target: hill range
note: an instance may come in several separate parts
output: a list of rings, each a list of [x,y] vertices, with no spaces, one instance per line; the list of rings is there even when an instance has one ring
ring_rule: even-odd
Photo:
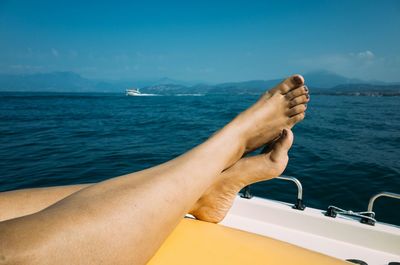
[[[124,93],[125,89],[135,87],[140,88],[142,93],[147,93],[167,95],[182,94],[259,94],[279,83],[283,78],[268,80],[254,80],[239,82],[231,82],[215,84],[198,83],[196,84],[165,78],[155,80],[117,81],[89,79],[72,72],[53,72],[49,73],[44,73],[17,75],[7,74],[0,74],[0,91],[23,92],[60,92],[83,93],[88,92],[111,93]],[[366,81],[358,79],[349,78],[327,71],[319,71],[305,74],[304,74],[307,84],[314,94],[341,95],[361,95],[384,96],[395,96],[400,95],[400,83],[389,83],[381,81]]]

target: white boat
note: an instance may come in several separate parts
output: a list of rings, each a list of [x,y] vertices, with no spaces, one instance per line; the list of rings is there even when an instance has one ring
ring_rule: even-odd
[[[305,206],[302,197],[303,193],[301,183],[295,178],[281,175],[278,179],[294,182],[298,188],[297,198],[294,204],[250,196],[249,189],[245,189],[243,193],[235,199],[232,207],[223,221],[218,224],[211,224],[206,222],[185,218],[177,227],[149,263],[149,265],[182,265],[186,264],[199,265],[211,264],[232,265],[246,264],[257,265],[294,264],[298,265],[341,264],[384,265],[400,265],[400,226],[388,224],[377,221],[373,209],[375,200],[383,196],[400,199],[400,194],[381,192],[371,198],[366,211],[362,212],[347,211],[331,205],[325,211]]]
[[[138,96],[142,95],[140,91],[138,90],[140,89],[135,89],[131,88],[133,89],[126,89],[126,95],[129,96]]]
[[[348,210],[344,210],[334,206],[329,206],[327,210],[322,210],[303,206],[301,183],[294,177],[282,176],[278,179],[293,181],[298,186],[298,194],[295,204],[291,204],[278,201],[249,196],[250,193],[238,196],[228,214],[221,224],[230,227],[276,239],[336,258],[353,262],[357,264],[380,265],[400,265],[400,226],[378,222],[373,211],[373,206],[376,199],[380,197],[387,197],[400,199],[400,194],[385,192],[378,193],[370,199],[367,209],[363,212],[356,212]]]
[[[158,94],[142,93],[138,90],[140,89],[126,89],[126,96],[161,96]]]

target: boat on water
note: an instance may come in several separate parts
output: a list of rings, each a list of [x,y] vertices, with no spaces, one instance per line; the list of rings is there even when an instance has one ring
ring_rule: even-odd
[[[136,89],[132,88],[130,89],[126,89],[126,95],[129,96],[140,96],[142,95],[140,91],[138,90],[140,89]]]
[[[141,93],[139,89],[132,88],[130,89],[126,89],[126,96],[161,96],[158,94],[142,93]]]
[[[303,201],[303,192],[301,183],[295,178],[281,175],[278,179],[295,182],[298,189],[297,196],[294,204],[279,201],[255,197],[247,189],[235,199],[232,207],[223,221],[219,224],[212,224],[196,220],[188,215],[176,228],[149,263],[150,265],[169,264],[227,264],[231,265],[240,264],[262,265],[277,264],[337,264],[400,265],[400,226],[384,223],[377,220],[373,209],[375,200],[382,197],[387,197],[400,199],[400,194],[385,192],[378,193],[370,199],[366,211],[356,212],[331,206],[324,210],[306,207]]]

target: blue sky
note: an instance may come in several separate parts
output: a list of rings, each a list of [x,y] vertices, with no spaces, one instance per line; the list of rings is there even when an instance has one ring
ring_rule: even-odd
[[[8,1],[0,0],[0,73],[23,73],[61,71],[74,71],[86,77],[105,79],[144,79],[166,77],[182,80],[216,82],[279,78],[286,75],[324,69],[351,77],[392,81],[400,81],[400,1],[200,1],[84,1]]]

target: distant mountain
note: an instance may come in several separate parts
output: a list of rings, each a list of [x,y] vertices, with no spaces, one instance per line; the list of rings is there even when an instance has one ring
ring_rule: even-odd
[[[268,81],[258,80],[252,81],[238,82],[224,83],[215,85],[201,84],[190,86],[174,84],[164,84],[149,86],[142,88],[141,91],[145,93],[166,94],[192,94],[196,93],[207,94],[259,94],[266,90],[265,89],[280,82],[275,80]]]
[[[84,78],[77,74],[72,72],[54,72],[50,73],[44,73],[20,75],[0,74],[0,91],[15,91],[22,92],[26,91],[35,92],[119,92],[123,91],[129,85],[125,82],[114,82],[98,81]]]
[[[191,90],[191,88],[183,85],[173,84],[159,84],[155,85],[142,88],[140,91],[143,93],[162,94],[174,94],[189,93],[187,92]]]
[[[154,87],[151,91],[159,89],[163,90],[162,86],[167,84],[174,86],[191,86],[193,83],[176,80],[165,77],[160,79],[146,80],[125,80],[121,81],[103,80],[97,80],[85,78],[73,72],[52,72],[50,73],[24,74],[22,75],[4,74],[0,74],[0,91],[15,91],[23,92],[27,91],[34,92],[110,92],[123,93],[127,88],[136,87]],[[168,90],[166,86],[164,90]]]
[[[307,83],[310,87],[323,88],[331,88],[339,85],[346,84],[353,84],[358,83],[356,84],[366,83],[368,83],[364,81],[359,79],[352,78],[348,78],[335,73],[329,71],[325,71],[321,70],[322,71],[317,71],[304,74],[304,77]]]
[[[400,96],[400,84],[384,85],[360,84],[351,84],[343,85],[344,84],[319,92],[320,94],[335,95],[341,95],[374,96]]]
[[[363,85],[361,84],[370,85],[384,86],[389,85],[400,85],[400,82],[387,82],[376,80],[368,80],[368,81],[355,78],[349,78],[329,71],[322,70],[316,71],[304,74],[305,79],[307,83],[310,87],[322,89],[333,88],[342,85],[347,86],[355,84],[356,85]]]
[[[240,94],[260,94],[262,93],[269,88],[270,88],[281,82],[281,79],[277,80],[256,80],[240,82],[235,82],[218,84],[214,86],[215,87],[208,92],[212,93],[223,94],[227,93]]]
[[[181,85],[168,84],[144,87],[141,91],[145,93],[164,94],[187,94],[191,93],[214,94],[235,94],[233,95],[248,94],[259,95],[279,83],[281,79],[275,80],[263,81],[264,80],[254,81],[238,82],[218,84],[216,85],[197,85],[189,87]],[[359,84],[342,84],[327,88],[315,87],[308,84],[313,94],[340,95],[362,95],[385,96],[389,96],[400,95],[400,84],[377,85],[364,83]]]
[[[193,86],[194,84],[193,82],[189,82],[173,79],[166,77],[162,77],[164,78],[161,78],[152,82],[150,85],[152,86],[161,85],[166,85],[171,84],[185,86]]]
[[[96,80],[85,78],[73,72],[54,72],[48,73],[18,75],[0,74],[0,91],[18,91],[22,92],[26,91],[37,92],[107,92],[124,93],[125,89],[130,88],[135,86],[140,87],[143,93],[166,94],[192,94],[196,93],[207,94],[260,94],[279,83],[283,79],[265,80],[255,80],[240,82],[236,82],[222,83],[214,85],[206,84],[193,84],[172,79],[165,77],[157,80],[137,81],[120,81]],[[359,79],[349,78],[331,72],[323,71],[309,73],[304,75],[308,86],[310,87],[313,93],[326,94],[355,94],[360,92],[390,95],[399,93],[400,83],[387,83],[379,81],[373,81],[367,82]]]
[[[173,93],[174,90],[178,93],[196,93],[219,94],[259,94],[281,82],[282,78],[269,80],[255,80],[240,82],[232,82],[213,85],[206,85],[202,84],[198,85],[190,86],[179,84],[167,83],[162,85],[148,86],[142,89],[148,93]],[[394,91],[396,83],[387,83],[380,81],[365,81],[354,78],[349,78],[327,71],[316,71],[304,75],[307,85],[311,88],[313,92],[319,93],[332,94],[333,92],[329,90],[337,87],[342,90],[346,87],[350,87],[356,89],[359,85],[374,86],[378,89],[385,89],[387,84],[387,90]]]
[[[12,75],[0,74],[0,89],[4,91],[64,91],[79,92],[81,87],[87,87],[91,84],[89,81],[74,73],[60,72],[53,72],[55,73],[39,74],[16,75]]]

